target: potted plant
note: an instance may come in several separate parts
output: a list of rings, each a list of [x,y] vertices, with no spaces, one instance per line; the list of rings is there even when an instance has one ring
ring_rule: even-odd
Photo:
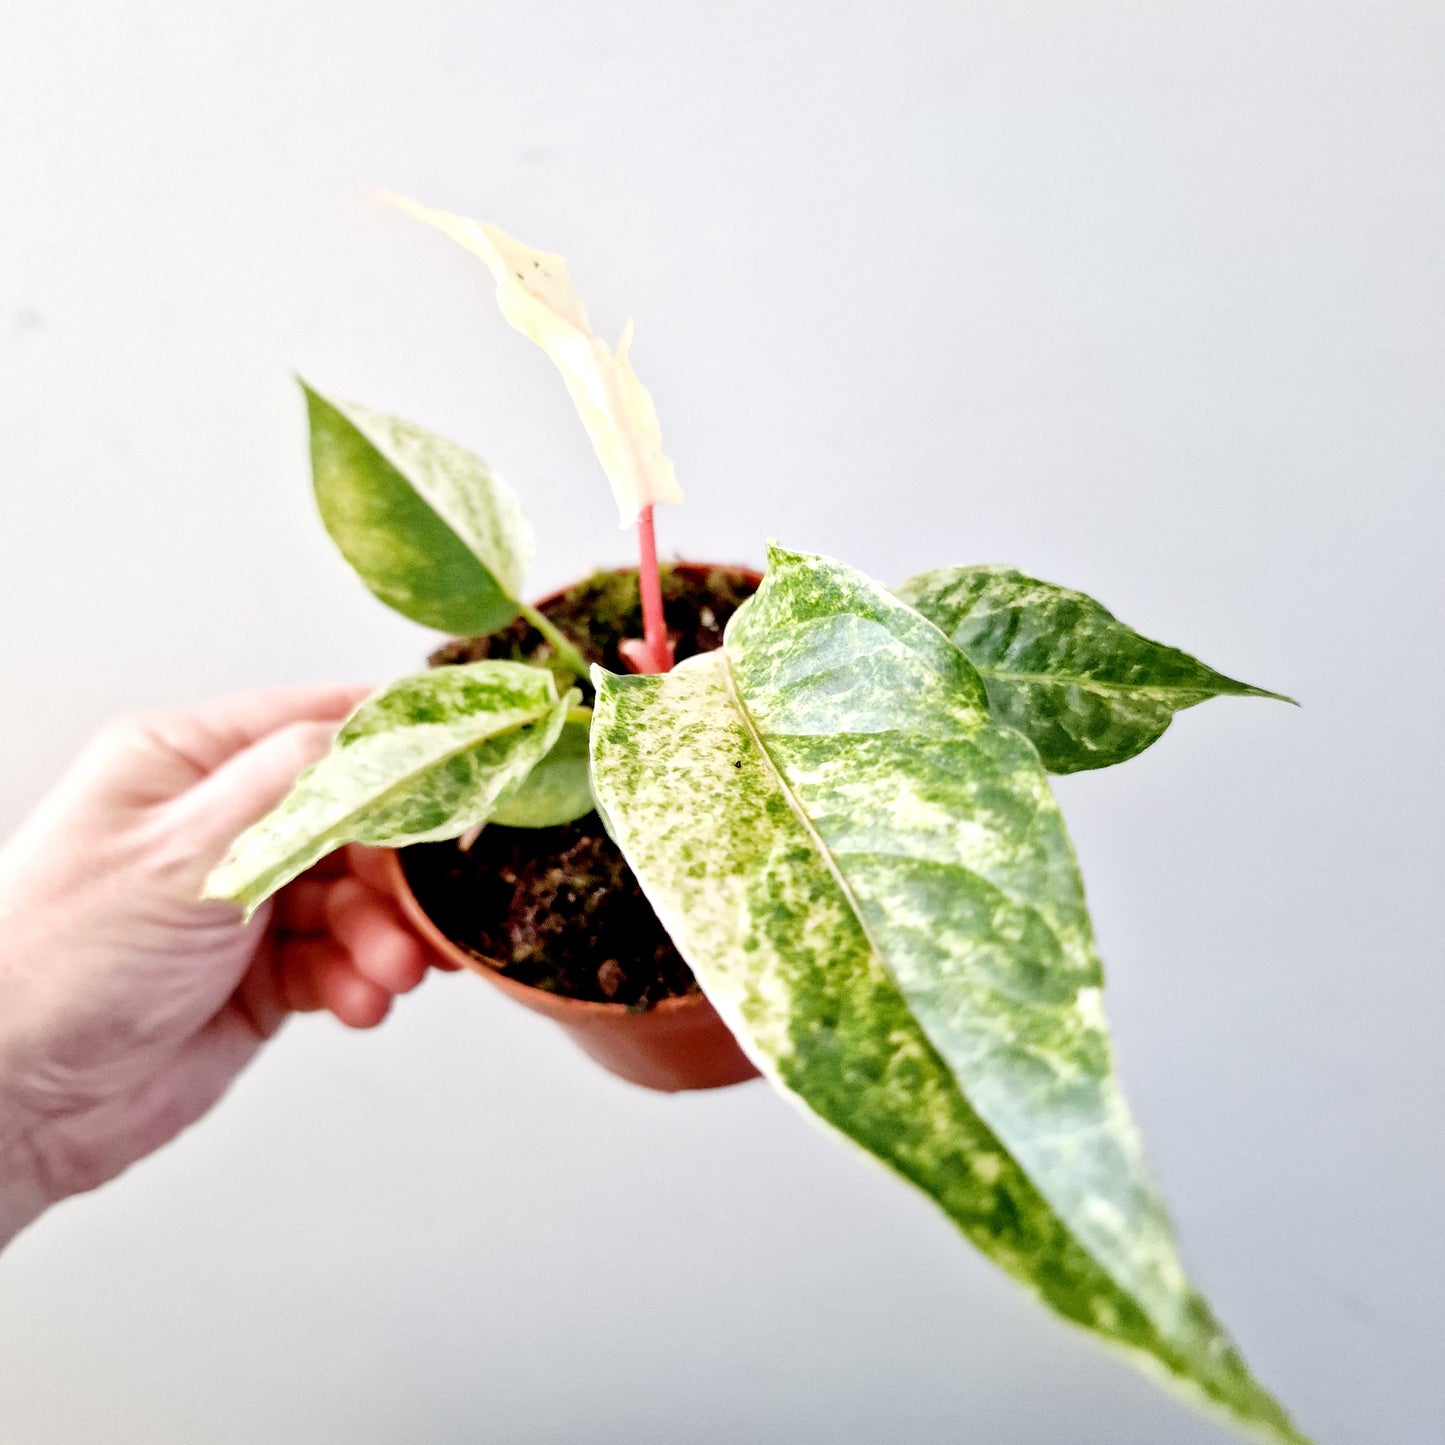
[[[776,1089],[930,1196],[970,1241],[1063,1317],[1124,1351],[1197,1404],[1263,1441],[1305,1441],[1244,1363],[1185,1273],[1115,1074],[1095,946],[1078,869],[1047,775],[1121,763],[1154,743],[1177,711],[1218,695],[1272,696],[1137,633],[1087,596],[1000,567],[952,566],[920,574],[893,592],[840,561],[770,546],[765,577],[737,569],[657,566],[652,507],[680,499],[651,400],[628,363],[629,326],[615,352],[594,335],[560,258],[530,250],[489,226],[403,203],[477,253],[491,269],[504,315],[557,362],[641,552],[636,571],[603,573],[534,607],[520,600],[531,535],[513,492],[475,456],[408,423],[307,391],[316,493],[327,528],[371,590],[411,619],[456,635],[425,672],[399,680],[362,705],[281,805],[239,839],[207,888],[248,908],[348,840],[400,848],[394,876],[409,913],[434,945],[474,964],[532,1006],[563,1016],[578,1003],[636,1046],[625,1059],[582,1029],[582,1042],[620,1071],[650,1082],[635,1055],[665,1057],[656,1082],[676,1087],[690,1056],[720,1049],[697,1082],[724,1083],[760,1071]]]

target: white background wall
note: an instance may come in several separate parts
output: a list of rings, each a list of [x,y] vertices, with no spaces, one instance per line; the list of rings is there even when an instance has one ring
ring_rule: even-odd
[[[1194,1270],[1265,1380],[1332,1445],[1432,1445],[1445,1435],[1445,1175],[1441,1162],[1441,600],[1445,11],[1436,3],[563,4],[0,0],[0,828],[18,818],[92,727],[112,712],[283,679],[384,679],[415,664],[430,640],[374,603],[332,554],[308,500],[302,409],[288,369],[471,443],[519,485],[540,533],[537,591],[630,554],[584,439],[549,364],[500,322],[477,262],[367,198],[376,183],[486,218],[568,257],[596,318],[613,334],[628,313],[689,503],[662,519],[666,550],[755,561],[766,536],[842,556],[887,581],[947,561],[1007,561],[1091,591],[1144,630],[1306,704],[1212,703],[1126,768],[1060,785],[1092,893],[1124,1071]],[[433,979],[372,1037],[298,1020],[207,1123],[112,1187],[54,1211],[0,1260],[0,1438],[8,1445],[394,1445],[398,1442],[977,1442],[981,1445],[1200,1445],[1225,1438],[1019,1296],[916,1198],[812,1132],[761,1086],[674,1100],[629,1090],[470,977]]]

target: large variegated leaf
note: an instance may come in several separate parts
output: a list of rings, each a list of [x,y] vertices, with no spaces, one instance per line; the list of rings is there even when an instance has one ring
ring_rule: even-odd
[[[663,453],[658,417],[650,394],[638,379],[628,358],[634,325],[628,321],[615,352],[591,329],[584,305],[573,288],[563,257],[532,249],[491,225],[422,205],[405,197],[389,196],[394,204],[445,233],[483,261],[493,276],[499,306],[509,323],[540,347],[558,368],[613,490],[623,527],[632,525],[646,506],[682,501],[671,460]]]
[[[1185,1394],[1271,1441],[1300,1441],[1280,1407],[1258,1386],[1184,1273],[1117,1087],[1099,998],[1100,972],[1071,850],[1036,756],[1022,739],[993,723],[959,680],[957,651],[934,629],[858,574],[820,560],[775,554],[764,587],[731,627],[725,652],[692,660],[664,678],[600,678],[593,732],[594,789],[615,838],[698,980],[762,1069],[789,1094],[933,1197],[977,1246],[1067,1318],[1162,1369]]]
[[[578,691],[559,699],[552,672],[518,663],[485,661],[440,668],[402,679],[361,705],[342,726],[330,753],[300,776],[289,795],[269,814],[240,837],[206,882],[205,896],[233,900],[249,910],[329,852],[349,841],[394,847],[458,836],[491,817],[556,743]]]
[[[1222,694],[1291,700],[1222,675],[1184,652],[1143,637],[1087,595],[993,565],[940,568],[909,579],[897,595],[937,625],[969,657],[982,676],[993,715],[1033,741],[1050,772],[1064,773],[1107,766],[1136,756],[1160,737],[1176,712]]]
[[[314,487],[323,522],[347,560],[375,595],[405,616],[427,626],[462,635],[488,634],[508,624],[520,611],[518,599],[533,547],[531,530],[513,490],[473,454],[404,420],[324,397],[303,383],[309,411]]]

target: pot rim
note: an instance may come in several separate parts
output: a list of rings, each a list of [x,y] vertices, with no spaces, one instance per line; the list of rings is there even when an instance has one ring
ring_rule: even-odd
[[[430,916],[409,885],[398,849],[385,849],[385,865],[393,894],[410,922],[434,951],[458,966],[479,973],[522,1002],[574,1018],[617,1019],[684,1013],[711,1006],[699,986],[690,994],[668,996],[646,1010],[638,1010],[626,1004],[576,998],[536,987],[507,976],[502,963],[468,951],[445,934]],[[760,584],[764,573],[748,565],[680,560],[668,564],[675,570],[691,573],[725,570],[741,574]],[[534,605],[542,608],[597,573],[637,571],[635,567],[599,568],[574,582],[549,592]]]
[[[639,1010],[621,1003],[581,999],[539,988],[508,976],[500,963],[467,950],[446,935],[429,915],[411,888],[397,849],[385,849],[385,866],[394,896],[412,925],[432,949],[450,962],[481,975],[511,994],[528,1003],[545,1004],[546,1011],[564,1013],[574,1018],[619,1018],[681,1013],[707,1005],[707,1000],[700,988],[690,994],[669,996],[647,1009]]]

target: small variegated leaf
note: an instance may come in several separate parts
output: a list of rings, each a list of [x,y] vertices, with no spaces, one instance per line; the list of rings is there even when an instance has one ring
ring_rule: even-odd
[[[472,453],[411,423],[353,404],[327,399],[302,382],[308,406],[315,493],[324,524],[348,562],[377,597],[403,615],[426,626],[461,635],[488,634],[504,626],[518,614],[520,593],[533,548],[531,529],[512,489]]]
[[[932,1196],[977,1246],[1067,1318],[1157,1366],[1184,1395],[1272,1442],[1300,1442],[1283,1411],[1257,1384],[1181,1268],[1114,1078],[1099,999],[1099,973],[1073,856],[1035,754],[958,686],[957,649],[873,583],[834,564],[775,553],[765,586],[730,628],[725,652],[694,659],[663,678],[599,678],[593,733],[594,789],[614,837],[700,983],[763,1071],[826,1121]]]
[[[682,501],[671,460],[663,452],[658,417],[650,394],[637,378],[629,358],[634,323],[628,321],[615,352],[593,332],[584,305],[573,287],[563,257],[528,247],[492,225],[432,208],[393,194],[387,200],[445,233],[483,261],[495,280],[498,305],[511,325],[541,348],[558,368],[611,486],[624,528],[633,524],[645,507]]]
[[[394,847],[455,837],[488,820],[554,746],[580,693],[575,690],[560,699],[550,671],[512,662],[487,661],[435,669],[399,680],[363,704],[343,724],[329,754],[299,776],[289,795],[269,814],[240,836],[207,881],[204,896],[240,902],[248,911],[328,853],[348,841]]]
[[[589,726],[585,718],[567,721],[553,747],[524,780],[493,812],[490,822],[515,827],[554,827],[570,822],[591,812],[595,806],[591,789],[589,751]]]
[[[1049,771],[1059,774],[1108,766],[1136,756],[1160,737],[1176,712],[1222,694],[1292,700],[1227,677],[1181,651],[1141,636],[1089,596],[996,565],[940,568],[908,579],[896,594],[934,623],[969,657],[983,678],[993,715],[1033,741]]]

